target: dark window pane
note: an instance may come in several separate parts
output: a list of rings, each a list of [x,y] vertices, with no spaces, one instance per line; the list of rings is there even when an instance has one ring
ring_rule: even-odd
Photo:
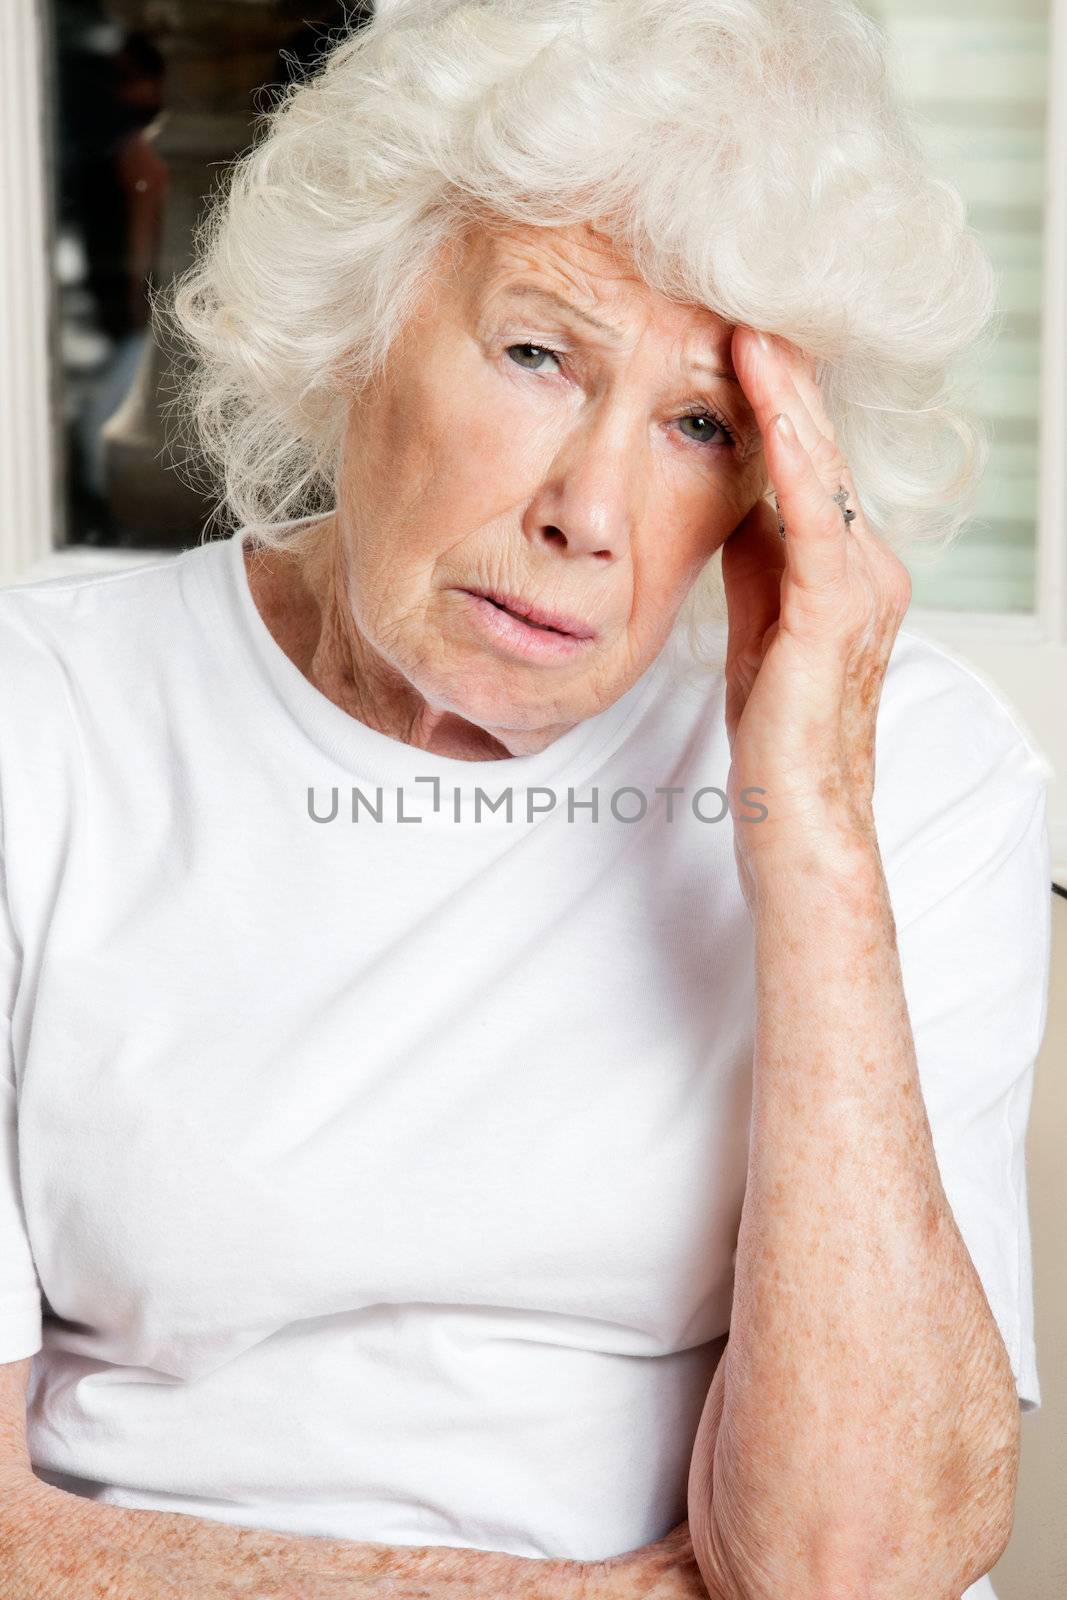
[[[175,0],[163,7],[146,0],[47,0],[45,36],[53,52],[54,263],[57,280],[57,379],[68,544],[178,550],[197,542],[214,503],[176,471],[172,427],[159,410],[170,394],[167,354],[152,341],[146,287],[163,285],[190,262],[192,228],[222,166],[251,143],[254,118],[289,79],[305,71],[337,35],[363,24],[370,8],[342,0]]]

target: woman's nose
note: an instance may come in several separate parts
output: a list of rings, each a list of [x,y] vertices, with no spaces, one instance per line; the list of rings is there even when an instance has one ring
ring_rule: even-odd
[[[576,430],[558,451],[528,507],[523,525],[528,536],[574,554],[594,554],[604,558],[617,557],[628,549],[639,510],[638,502],[644,477],[640,460],[641,446],[631,427],[618,418]]]

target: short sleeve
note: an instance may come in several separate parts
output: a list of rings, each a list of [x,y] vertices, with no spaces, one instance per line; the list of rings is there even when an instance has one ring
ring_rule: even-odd
[[[20,1189],[17,1126],[17,1099],[11,1033],[11,1023],[20,965],[14,932],[10,924],[2,866],[0,861],[0,1127],[2,1131],[2,1151],[0,1155],[0,1363],[14,1362],[34,1354],[42,1347],[42,1297],[26,1228]]]
[[[887,870],[904,987],[922,1089],[943,1186],[1009,1355],[1023,1412],[1041,1406],[1036,1358],[1025,1144],[1036,1060],[1044,1033],[1048,1001],[1051,927],[1050,872],[1046,773],[1023,742],[999,764],[995,782],[971,792],[967,806],[948,808],[945,826],[926,828],[897,870]]]

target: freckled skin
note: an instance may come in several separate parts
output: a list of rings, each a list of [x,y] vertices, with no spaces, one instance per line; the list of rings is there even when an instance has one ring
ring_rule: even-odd
[[[1010,1530],[1018,1460],[1018,1403],[1007,1353],[941,1184],[921,1088],[873,814],[876,714],[890,653],[911,592],[905,571],[867,523],[805,358],[785,345],[763,355],[746,329],[733,335],[734,362],[754,406],[787,534],[778,540],[775,515],[761,502],[723,548],[723,569],[730,615],[726,708],[732,755],[730,793],[761,785],[769,821],[735,828],[735,856],[755,931],[756,1021],[748,1177],[739,1231],[730,1335],[698,1428],[690,1477],[689,1526],[701,1572],[713,1600],[766,1600],[795,1593],[864,1595],[864,1600],[954,1600],[997,1561]],[[802,451],[790,454],[769,426],[779,410],[794,420]],[[843,483],[857,516],[847,529],[831,494]]]
[[[951,1600],[994,1563],[1008,1534],[1017,1468],[1018,1404],[1007,1356],[939,1180],[903,996],[891,909],[877,853],[863,837],[840,838],[819,863],[818,848],[807,843],[808,869],[789,876],[786,855],[777,856],[781,887],[761,857],[753,887],[757,969],[757,1025],[748,1180],[739,1235],[730,1338],[698,1431],[690,1489],[690,1526],[703,1576],[713,1597],[768,1597],[794,1592],[799,1572],[826,1577],[809,1592],[861,1594],[873,1600]],[[708,1479],[715,1479],[711,1508],[701,1510]]]

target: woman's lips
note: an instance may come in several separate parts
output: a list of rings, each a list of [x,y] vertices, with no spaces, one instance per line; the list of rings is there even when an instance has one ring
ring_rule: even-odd
[[[536,606],[508,593],[478,589],[467,589],[467,593],[488,601],[533,626],[552,630],[579,640],[588,640],[595,637],[595,631],[580,619]]]
[[[490,644],[512,656],[528,660],[561,660],[579,655],[590,647],[594,635],[586,629],[581,636],[538,623],[527,617],[520,616],[481,591],[460,589],[458,593],[464,597],[475,626]]]

